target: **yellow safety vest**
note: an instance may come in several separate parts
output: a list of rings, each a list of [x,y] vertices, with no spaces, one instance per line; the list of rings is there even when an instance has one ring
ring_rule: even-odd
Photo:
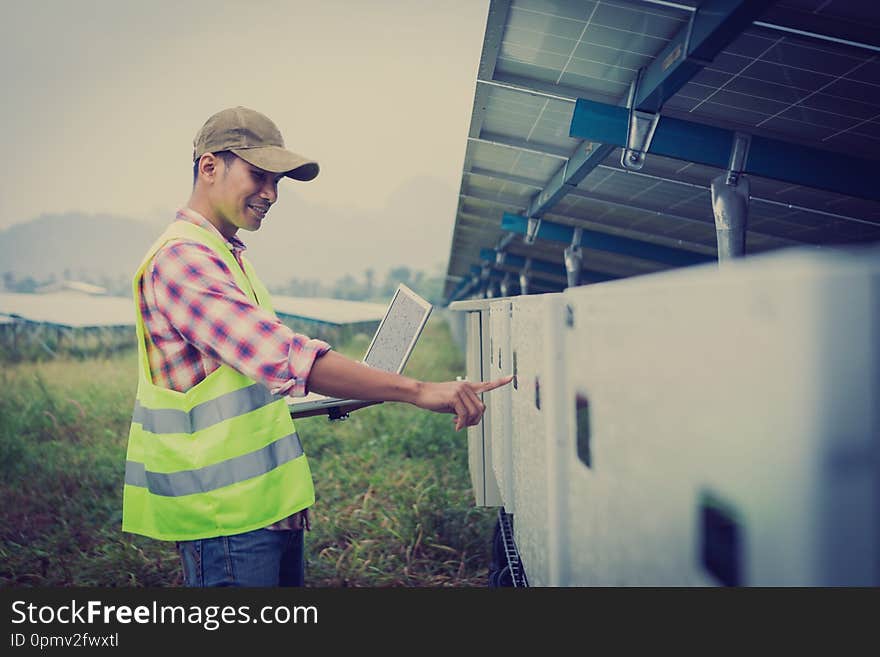
[[[245,259],[243,271],[225,243],[217,235],[186,221],[175,221],[150,248],[135,274],[133,284],[139,357],[139,378],[135,407],[129,435],[123,501],[122,530],[165,540],[190,540],[236,534],[264,527],[314,504],[314,489],[310,470],[284,397],[271,394],[268,388],[224,364],[185,394],[153,384],[146,349],[146,333],[139,303],[139,282],[157,250],[169,240],[184,239],[205,245],[223,259],[239,287],[261,307],[274,313],[268,292]]]

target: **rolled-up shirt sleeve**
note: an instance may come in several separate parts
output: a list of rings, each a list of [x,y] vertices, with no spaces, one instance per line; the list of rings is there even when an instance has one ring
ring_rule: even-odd
[[[174,328],[189,343],[205,355],[232,367],[243,374],[266,385],[272,393],[297,397],[308,394],[308,378],[315,360],[331,349],[329,343],[294,332],[272,313],[254,303],[236,284],[226,264],[208,248],[198,243],[179,241],[168,244],[156,254],[149,271],[159,309]]]

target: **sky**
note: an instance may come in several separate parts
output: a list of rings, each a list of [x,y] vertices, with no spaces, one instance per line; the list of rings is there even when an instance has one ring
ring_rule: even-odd
[[[278,203],[260,231],[260,240],[272,239],[272,220],[296,222],[297,232],[276,230],[276,240],[290,240],[292,253],[309,244],[327,254],[309,267],[361,271],[368,265],[381,271],[391,264],[447,263],[489,0],[240,0],[162,0],[134,3],[109,0],[2,0],[4,20],[0,24],[0,77],[4,100],[0,107],[0,146],[7,157],[0,159],[0,230],[46,213],[103,213],[164,224],[190,196],[193,136],[210,114],[228,106],[245,105],[268,115],[280,127],[289,148],[319,161],[320,176],[310,183],[281,182]],[[401,239],[367,244],[366,220],[376,228],[389,204],[407,215],[406,225],[417,238],[404,254]],[[346,249],[357,262],[333,263],[330,237]],[[430,212],[418,205],[421,189],[429,189]]]

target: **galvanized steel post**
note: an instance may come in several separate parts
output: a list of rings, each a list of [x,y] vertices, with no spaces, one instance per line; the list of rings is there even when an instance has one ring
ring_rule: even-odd
[[[745,244],[750,193],[750,185],[748,179],[741,175],[747,161],[750,142],[750,138],[747,134],[736,133],[733,140],[728,171],[712,180],[711,185],[712,206],[716,225],[718,256],[719,263],[745,255]]]

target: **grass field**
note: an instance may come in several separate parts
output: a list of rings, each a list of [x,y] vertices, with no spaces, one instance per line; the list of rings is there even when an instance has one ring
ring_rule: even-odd
[[[126,441],[136,382],[136,357],[133,352],[109,359],[20,364],[3,367],[0,386],[0,586],[180,586],[179,561],[173,544],[121,533],[121,500]],[[467,471],[466,431],[454,432],[450,415],[429,413],[404,404],[385,403],[355,412],[347,421],[330,423],[324,416],[297,420],[297,429],[310,460],[317,493],[311,533],[307,535],[307,587],[372,586],[486,586],[494,511],[474,507]],[[444,323],[432,317],[412,355],[405,374],[427,380],[448,380],[464,372],[463,359]],[[348,356],[361,357],[367,345],[368,336],[359,336],[346,345],[333,345]]]

